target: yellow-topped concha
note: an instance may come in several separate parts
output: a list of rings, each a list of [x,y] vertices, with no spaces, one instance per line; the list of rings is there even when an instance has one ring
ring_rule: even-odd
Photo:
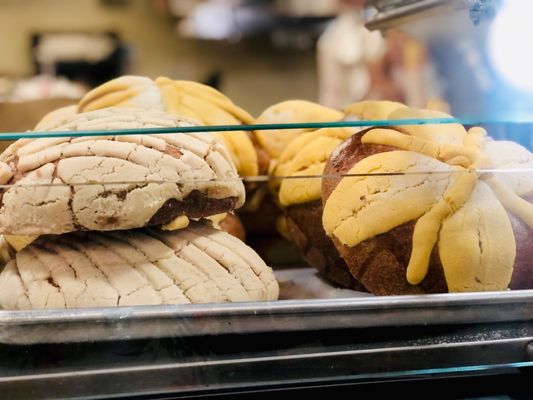
[[[332,151],[345,139],[357,130],[350,128],[325,128],[312,132],[306,132],[294,139],[283,152],[273,173],[282,179],[271,180],[271,188],[277,197],[284,210],[288,237],[296,246],[307,262],[321,272],[324,277],[341,286],[359,290],[363,289],[355,279],[350,275],[346,265],[339,255],[330,239],[324,233],[321,222],[322,209],[321,200],[321,190],[323,169]]]
[[[498,171],[509,166],[527,165],[533,159],[525,148],[514,156],[510,150],[515,145],[491,140],[481,128],[466,129],[458,124],[425,124],[384,128],[369,128],[350,137],[336,149],[323,172],[336,178],[324,180],[322,187],[323,213],[322,221],[325,232],[332,240],[354,276],[371,292],[380,295],[442,292],[491,291],[519,288],[533,284],[532,278],[526,284],[522,276],[531,276],[530,265],[523,253],[530,250],[524,242],[533,236],[533,205],[529,202],[533,181],[530,174],[519,174],[513,179],[504,179]],[[446,114],[430,111],[399,108],[389,114],[390,119],[435,117],[448,118]]]
[[[180,80],[172,80],[164,77],[160,77],[154,80],[144,77],[136,76],[124,76],[110,81],[92,90],[79,103],[77,112],[85,112],[110,107],[123,107],[149,109],[155,109],[193,119],[201,124],[210,126],[219,125],[230,125],[251,124],[255,121],[252,116],[236,105],[227,97],[213,88],[196,82]],[[254,176],[258,174],[260,168],[257,154],[252,137],[243,131],[233,131],[231,132],[215,132],[211,134],[222,141],[229,150],[238,172],[242,176]]]
[[[362,286],[349,274],[347,265],[340,257],[331,240],[325,233],[322,224],[322,212],[321,193],[323,181],[327,181],[329,177],[323,176],[326,163],[339,144],[361,129],[346,126],[346,128],[324,128],[309,132],[302,133],[288,144],[279,157],[271,173],[280,179],[271,180],[270,187],[285,212],[289,238],[298,248],[308,263],[319,270],[328,279],[342,286],[361,290]],[[366,101],[353,104],[345,110],[345,119],[370,120],[387,118],[389,113],[398,108],[407,107],[401,104],[384,101]]]
[[[340,121],[345,115],[341,112],[309,101],[301,100],[288,100],[273,105],[266,109],[261,114],[256,120],[256,124],[279,124],[300,123],[323,122]],[[259,130],[255,131],[255,136],[260,144],[268,153],[272,159],[278,159],[284,150],[296,137],[305,132],[312,131],[316,129],[275,129],[273,130]]]
[[[282,206],[289,206],[295,204],[299,204],[321,199],[321,178],[325,164],[333,150],[344,140],[356,131],[351,128],[325,128],[312,132],[304,133],[291,142],[282,154],[274,171],[273,176],[285,177],[289,179],[272,180],[273,184],[279,183],[279,201]]]
[[[280,179],[272,180],[271,186],[279,196],[279,203],[283,206],[303,203],[321,198],[321,179],[316,177],[323,175],[325,165],[334,149],[343,141],[361,129],[348,127],[346,128],[324,128],[302,133],[288,144],[278,158],[272,174]],[[346,120],[386,120],[391,113],[399,109],[408,109],[404,104],[388,101],[362,101],[351,105],[344,110]],[[287,177],[292,179],[281,179]]]
[[[385,120],[389,119],[389,115],[393,112],[398,109],[406,108],[406,105],[398,102],[374,100],[366,100],[349,105],[344,109],[345,119],[350,120]]]

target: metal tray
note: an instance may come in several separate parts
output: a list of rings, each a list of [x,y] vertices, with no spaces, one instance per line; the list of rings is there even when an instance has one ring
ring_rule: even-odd
[[[60,310],[0,311],[0,343],[19,344],[85,342],[210,335],[279,332],[310,331],[329,329],[455,324],[470,324],[494,322],[521,322],[533,320],[533,290],[477,293],[378,297],[358,292],[333,288],[318,278],[312,268],[277,271],[277,276],[281,283],[283,300],[275,302],[182,305],[146,306]]]

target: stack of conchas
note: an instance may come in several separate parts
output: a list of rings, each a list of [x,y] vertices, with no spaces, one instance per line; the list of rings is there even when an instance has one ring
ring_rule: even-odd
[[[16,141],[0,157],[0,184],[12,186],[3,191],[0,207],[0,230],[9,242],[16,243],[20,235],[39,235],[38,239],[19,250],[0,275],[0,307],[7,309],[60,308],[144,304],[197,303],[208,302],[274,300],[278,295],[278,285],[271,270],[254,251],[236,238],[205,223],[204,218],[231,211],[244,203],[245,192],[231,156],[223,144],[207,133],[191,134],[158,134],[114,135],[113,130],[191,126],[190,122],[180,117],[155,110],[150,111],[133,108],[108,108],[72,115],[55,116],[40,124],[39,130],[68,131],[108,131],[110,135],[30,139]],[[165,232],[160,226],[178,220],[182,229]]]
[[[97,110],[109,107],[134,108],[149,110],[153,109],[188,118],[199,124],[207,126],[253,124],[255,120],[248,112],[234,104],[228,97],[211,87],[192,81],[176,80],[160,77],[154,80],[139,76],[124,76],[108,82],[90,91],[77,105],[64,108],[48,114],[36,128],[37,130],[59,118],[77,113]],[[242,131],[213,132],[212,136],[222,142],[228,150],[240,176],[245,177],[254,177],[268,172],[269,160],[268,152],[262,148],[252,134]],[[211,220],[238,237],[244,240],[245,232],[240,220],[232,213],[212,217]],[[246,190],[252,195],[258,185],[246,184]]]
[[[528,257],[533,231],[533,175],[513,171],[504,176],[497,169],[533,166],[533,154],[515,143],[491,140],[480,127],[467,130],[459,124],[428,124],[380,128],[376,127],[362,130],[324,129],[302,135],[292,141],[279,158],[274,175],[294,178],[301,175],[305,179],[284,179],[277,193],[287,216],[290,236],[310,264],[316,267],[329,279],[343,286],[353,288],[361,285],[370,292],[379,295],[518,289],[533,287],[533,264]],[[441,118],[449,115],[427,110],[414,110],[397,103],[385,102],[366,102],[356,104],[346,109],[346,119],[382,119]],[[309,178],[323,175],[322,179]]]

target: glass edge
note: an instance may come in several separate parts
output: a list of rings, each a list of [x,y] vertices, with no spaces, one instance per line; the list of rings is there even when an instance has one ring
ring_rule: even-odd
[[[359,128],[399,126],[459,124],[469,126],[500,124],[533,124],[533,120],[523,119],[481,119],[471,118],[459,119],[451,118],[422,118],[387,120],[365,120],[293,123],[238,125],[187,126],[183,127],[171,127],[109,130],[55,131],[0,132],[0,140],[5,141],[10,140],[38,138],[74,137],[97,136],[113,136],[143,134],[165,134],[246,131],[279,130],[301,129],[308,130],[317,130],[323,128]]]

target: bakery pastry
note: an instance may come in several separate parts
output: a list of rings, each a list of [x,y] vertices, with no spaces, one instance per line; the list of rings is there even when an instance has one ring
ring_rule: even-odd
[[[401,103],[397,102],[382,100],[368,100],[354,103],[346,107],[343,111],[345,115],[344,120],[369,120],[373,121],[378,120],[388,120],[390,115],[397,110],[402,109],[407,109],[407,106]]]
[[[337,251],[331,240],[325,233],[322,226],[322,206],[321,195],[322,177],[325,165],[334,149],[344,140],[360,129],[354,128],[324,128],[312,132],[302,133],[287,146],[280,156],[276,167],[273,172],[275,176],[288,178],[272,180],[270,186],[275,193],[285,211],[287,228],[290,239],[298,248],[307,262],[312,266],[318,269],[325,278],[343,287],[359,290],[365,289],[349,271],[348,267]],[[396,109],[407,107],[403,104],[387,101],[364,101],[350,105],[344,111],[344,120],[372,120],[387,119],[389,114]]]
[[[20,252],[7,265],[0,275],[0,307],[4,309],[34,309],[198,303],[274,300],[278,298],[279,288],[272,271],[251,248],[229,234],[196,223],[185,229],[169,232],[151,229],[111,232],[72,233],[55,236],[43,236]]]
[[[150,109],[156,109],[192,119],[203,125],[230,125],[251,124],[255,121],[246,111],[237,106],[228,98],[218,91],[208,86],[190,81],[173,80],[163,77],[158,78],[154,81],[148,78],[137,76],[124,76],[110,81],[92,90],[79,103],[77,112],[86,112],[111,107],[120,107]],[[254,176],[260,173],[266,173],[269,164],[268,155],[258,147],[254,145],[254,138],[249,134],[243,131],[234,131],[230,132],[213,132],[212,135],[223,142],[228,149],[237,168],[238,173],[242,176]]]
[[[323,226],[354,276],[371,292],[378,295],[501,290],[508,288],[514,274],[526,270],[531,275],[531,265],[514,265],[520,247],[528,245],[517,241],[524,237],[515,236],[513,227],[516,218],[523,229],[530,230],[533,225],[533,206],[527,201],[531,193],[531,180],[526,176],[517,180],[523,182],[517,186],[502,179],[499,173],[484,172],[488,169],[497,169],[504,164],[493,161],[486,146],[504,149],[502,143],[488,139],[482,128],[472,128],[468,132],[459,124],[424,125],[366,129],[350,137],[334,151],[323,172],[334,177],[322,183]],[[450,117],[445,114],[423,110],[400,108],[388,115],[392,119],[413,118]]]
[[[13,235],[57,234],[78,230],[111,230],[135,228],[166,223],[181,215],[191,218],[200,218],[233,210],[244,203],[244,189],[226,148],[207,133],[189,134],[113,135],[113,129],[190,126],[189,121],[158,111],[110,108],[76,115],[43,127],[42,130],[76,131],[85,130],[110,130],[109,136],[94,136],[28,139],[18,140],[0,155],[0,182],[12,186],[3,192],[0,210],[0,232]]]
[[[280,178],[272,181],[271,187],[284,211],[289,239],[294,243],[308,264],[319,270],[325,278],[343,287],[360,290],[364,289],[351,274],[329,238],[325,235],[322,224],[321,184],[324,166],[332,151],[344,140],[357,130],[350,128],[325,128],[316,131],[303,133],[292,141],[280,156],[272,175]]]
[[[498,141],[488,140],[485,144],[483,148],[484,153],[489,157],[495,169],[500,171],[495,175],[517,194],[522,198],[533,203],[533,154],[525,148],[517,143],[509,141]],[[510,212],[508,214],[514,233],[516,245],[516,255],[512,278],[509,287],[511,289],[529,289],[533,288],[533,279],[531,253],[531,243],[533,243],[533,230],[522,220]]]
[[[297,123],[328,122],[341,120],[345,115],[341,112],[306,100],[288,100],[273,105],[262,112],[255,122],[257,124],[282,124]],[[275,129],[273,130],[256,130],[254,134],[260,146],[266,150],[271,159],[277,160],[290,142],[304,132],[312,131],[317,129]]]
[[[75,103],[74,105],[65,106],[50,112],[44,116],[34,128],[35,131],[39,131],[46,128],[49,125],[54,125],[63,121],[77,114],[78,112],[78,107]]]
[[[254,191],[249,191],[248,202],[239,212],[243,217],[247,231],[264,235],[278,235],[278,226],[284,222],[277,197],[271,198],[269,192],[269,186],[277,187],[281,181],[273,180],[267,185],[258,185]],[[266,109],[256,120],[255,124],[279,124],[333,121],[342,119],[343,114],[339,111],[311,102],[302,100],[288,100],[273,105]],[[271,175],[275,174],[274,170],[281,155],[286,147],[297,137],[303,133],[312,131],[316,129],[276,129],[272,130],[260,130],[254,131],[254,139],[260,149],[257,154],[268,154],[263,158],[271,160],[268,170]]]

